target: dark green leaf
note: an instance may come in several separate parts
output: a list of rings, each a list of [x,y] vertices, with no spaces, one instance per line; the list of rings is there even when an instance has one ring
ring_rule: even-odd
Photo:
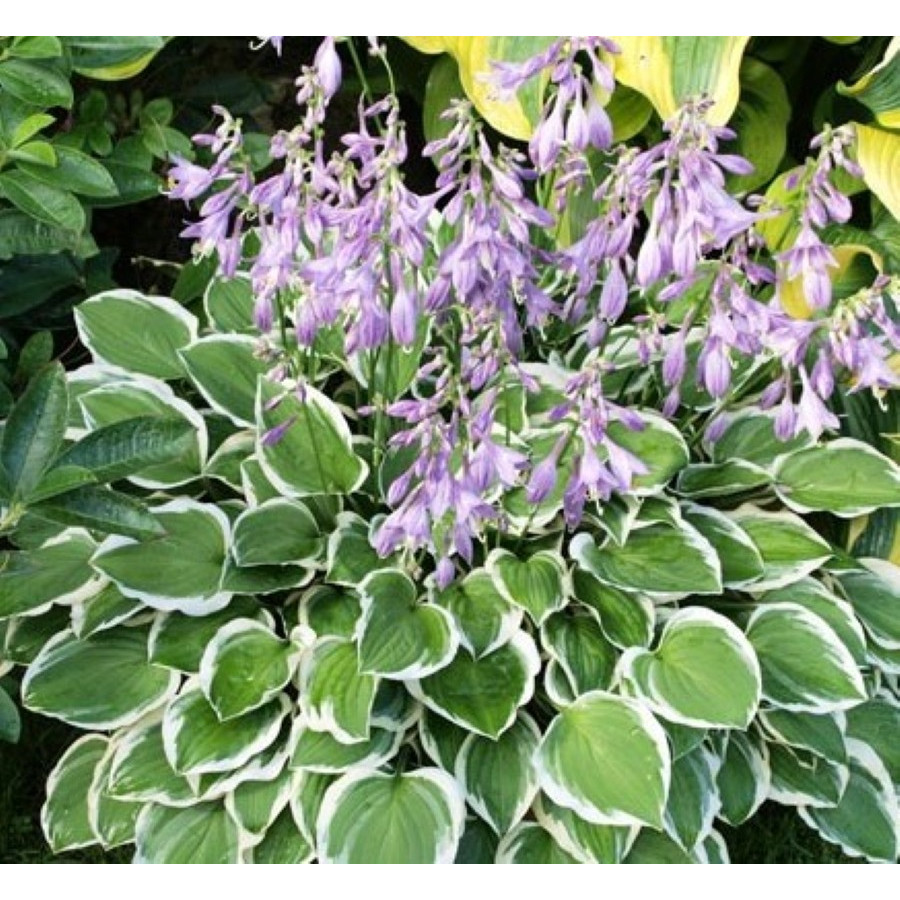
[[[0,190],[12,204],[30,216],[44,222],[78,233],[85,227],[85,211],[74,195],[65,190],[45,184],[23,170],[0,172]]]
[[[58,106],[71,108],[73,100],[73,92],[69,81],[61,74],[53,68],[19,59],[9,59],[0,64],[0,87],[24,102],[45,108]]]

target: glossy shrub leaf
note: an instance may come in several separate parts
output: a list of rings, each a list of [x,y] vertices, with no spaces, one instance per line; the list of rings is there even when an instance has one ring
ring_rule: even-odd
[[[239,827],[220,802],[198,803],[187,808],[174,808],[157,804],[148,804],[137,819],[135,841],[136,847],[135,862],[155,864],[235,864],[240,861],[241,839]]]
[[[115,181],[104,166],[92,157],[76,149],[56,144],[53,149],[56,158],[52,166],[42,166],[26,164],[19,166],[35,178],[49,185],[91,198],[106,198],[115,197],[118,193]]]
[[[325,543],[317,522],[307,507],[298,501],[273,499],[245,510],[234,522],[232,552],[239,566],[307,564],[317,559],[324,551]]]
[[[100,486],[88,485],[58,494],[50,499],[33,504],[30,511],[43,519],[68,526],[78,526],[98,532],[125,536],[136,539],[150,539],[164,535],[164,529],[143,503],[129,495]]]
[[[851,707],[865,699],[866,695],[861,674],[847,649],[833,630],[824,620],[800,606],[788,603],[761,606],[751,615],[747,628],[747,636],[756,653],[762,674],[762,694],[764,698],[785,709],[797,711],[824,712]]]
[[[360,583],[361,615],[356,628],[360,672],[398,680],[426,677],[452,662],[459,643],[456,628],[449,613],[438,606],[418,603],[416,585],[403,571],[384,569],[370,574]]]
[[[43,108],[58,107],[71,108],[73,101],[72,87],[67,78],[55,68],[25,59],[13,59],[5,59],[0,65],[0,88],[27,104]]]
[[[465,805],[456,781],[440,769],[424,768],[402,774],[377,773],[363,770],[344,775],[326,791],[317,820],[317,844],[320,863],[432,864],[453,862],[465,823]]]
[[[222,721],[233,719],[261,706],[276,697],[290,680],[299,660],[300,648],[291,642],[280,638],[266,625],[252,619],[234,619],[220,629],[204,650],[199,669],[199,680],[202,691]]]
[[[16,207],[28,216],[48,225],[57,227],[70,232],[79,233],[84,229],[86,219],[83,206],[72,193],[57,187],[50,186],[26,172],[16,169],[0,173],[0,192]]]
[[[120,627],[96,633],[81,642],[70,632],[62,632],[48,642],[28,668],[22,683],[22,700],[25,707],[77,727],[104,730],[130,725],[171,698],[177,688],[178,676],[147,661],[147,629],[143,627]]]
[[[568,600],[565,583],[565,569],[563,559],[557,554],[546,551],[541,551],[526,559],[519,559],[508,551],[496,550],[491,553],[486,563],[486,567],[501,594],[510,602],[523,609],[538,626],[551,614],[564,606]]]
[[[183,378],[184,370],[177,352],[197,338],[197,319],[171,298],[146,296],[131,290],[118,289],[93,296],[78,306],[75,315],[80,339],[97,361],[163,379]]]
[[[679,610],[669,618],[654,652],[632,648],[623,656],[622,669],[638,693],[652,709],[672,721],[693,727],[746,728],[755,715],[760,699],[760,670],[753,648],[740,630],[720,614],[698,607]]]
[[[284,497],[301,497],[313,494],[349,494],[361,485],[368,471],[366,464],[353,451],[350,430],[342,413],[331,400],[311,386],[304,386],[304,401],[263,378],[259,380],[256,406],[256,422],[259,432],[257,454],[266,476]],[[286,428],[274,442],[266,436],[275,428]]]
[[[900,506],[900,467],[866,443],[849,438],[841,438],[825,444],[794,452],[780,460],[775,473],[776,492],[787,505],[798,512],[826,511],[844,517],[855,517],[885,506]]]
[[[648,824],[658,828],[662,825],[671,774],[671,761],[664,731],[644,706],[637,702],[604,692],[587,693],[557,715],[545,732],[538,751],[537,763],[541,787],[553,801],[571,810],[590,823],[615,825]]]
[[[450,664],[434,674],[425,678],[408,682],[409,690],[426,706],[454,723],[484,736],[496,739],[515,721],[517,710],[531,699],[534,689],[534,679],[540,669],[540,660],[533,640],[520,630],[510,642],[476,661],[466,650],[460,650]]]
[[[545,865],[550,864],[575,864],[579,861],[559,845],[550,832],[540,825],[532,822],[522,822],[504,836],[497,848],[496,863],[501,864]]]

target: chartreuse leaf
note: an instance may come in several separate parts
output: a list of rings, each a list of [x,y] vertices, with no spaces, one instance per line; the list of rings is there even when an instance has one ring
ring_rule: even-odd
[[[300,690],[300,705],[311,729],[330,732],[338,741],[350,744],[368,739],[370,735],[370,716],[377,686],[377,677],[360,672],[355,645],[350,641],[332,637],[320,638],[311,651],[304,655],[301,661],[299,680]]]
[[[177,351],[196,340],[198,323],[195,317],[174,300],[164,297],[146,296],[136,291],[117,289],[92,296],[75,309],[76,324],[80,338],[96,361],[164,379],[182,378],[185,372]]]
[[[67,631],[57,635],[46,644],[27,670],[22,683],[22,699],[24,707],[78,727],[104,730],[116,728],[133,723],[171,698],[177,688],[178,676],[147,661],[147,627],[118,627],[99,632],[82,641]]]
[[[298,501],[276,498],[246,510],[235,520],[232,552],[239,566],[307,564],[317,559],[324,550],[325,542],[315,519],[307,507]]]
[[[571,810],[559,805],[543,794],[539,794],[534,807],[537,820],[550,834],[561,848],[580,862],[589,864],[593,863],[614,864],[621,862],[630,844],[635,829],[626,827],[594,824],[583,819]]]
[[[395,756],[406,731],[380,728],[371,728],[369,739],[350,744],[340,742],[327,731],[315,731],[307,727],[302,716],[294,720],[291,737],[292,753],[289,764],[290,768],[324,774],[339,774],[357,768],[378,768]]]
[[[564,606],[568,600],[565,579],[565,567],[563,559],[556,553],[542,550],[526,559],[519,559],[509,551],[495,550],[488,557],[485,567],[492,577],[499,592],[510,602],[523,609],[538,626],[551,614]]]
[[[453,616],[460,643],[477,658],[488,654],[510,640],[519,629],[522,619],[522,610],[507,599],[498,589],[491,575],[483,569],[475,569],[462,580],[432,597],[435,604],[445,609]]]
[[[252,851],[253,862],[259,864],[301,864],[310,862],[315,854],[313,849],[298,829],[289,810],[284,810],[278,816],[266,832],[261,842]]]
[[[45,472],[53,462],[64,436],[68,412],[68,393],[64,371],[60,363],[54,363],[41,370],[31,381],[28,387],[9,414],[0,444],[0,461],[12,499],[24,498],[37,486]]]
[[[839,845],[846,854],[864,856],[873,861],[896,862],[900,849],[900,812],[895,791],[883,762],[867,744],[851,739],[847,743],[850,755],[849,778],[838,804],[831,808],[801,808],[800,816],[826,840]]]
[[[757,547],[743,529],[725,514],[713,508],[687,503],[682,508],[684,519],[705,537],[715,549],[722,568],[723,586],[737,589],[751,584],[764,573],[764,564]]]
[[[239,826],[228,813],[222,803],[206,802],[183,808],[174,808],[153,803],[147,805],[138,818],[136,825],[135,843],[136,847],[135,862],[155,864],[235,864],[239,862],[242,846]]]
[[[255,424],[255,404],[258,378],[267,372],[269,365],[255,353],[256,340],[249,336],[226,334],[216,334],[203,337],[178,351],[183,364],[194,384],[213,409],[226,416],[239,426]]]
[[[559,845],[549,831],[534,822],[522,822],[505,835],[498,846],[495,862],[499,864],[518,864],[535,865],[558,864],[575,864],[579,861]]]
[[[91,734],[78,739],[68,748],[50,774],[47,781],[47,798],[41,809],[41,825],[47,841],[54,853],[58,853],[98,843],[98,838],[91,826],[88,811],[88,796],[96,769],[107,750],[109,741],[105,736]]]
[[[367,576],[359,586],[361,614],[356,627],[360,672],[398,680],[427,677],[452,662],[459,643],[456,629],[451,615],[439,606],[418,603],[416,584],[401,570],[382,569]]]
[[[606,637],[595,616],[586,610],[572,615],[565,612],[555,613],[546,620],[541,628],[541,643],[543,648],[564,672],[574,697],[593,690],[605,690],[610,687],[618,658],[616,650]]]
[[[228,604],[232,594],[221,587],[230,531],[230,526],[226,515],[218,506],[181,498],[154,509],[152,514],[165,531],[165,536],[147,541],[137,542],[129,538],[114,536],[107,538],[94,555],[92,564],[115,583],[125,596],[137,599],[155,608],[168,611],[179,611],[192,615],[202,615],[217,611]]]
[[[458,785],[446,772],[433,768],[424,768],[401,774],[393,774],[362,770],[345,774],[326,791],[317,820],[317,845],[320,863],[436,864],[453,862],[465,823],[465,805]]]
[[[895,220],[900,220],[900,180],[896,175],[900,162],[900,134],[870,126],[855,124],[857,159],[863,171],[866,184],[890,212]]]
[[[648,646],[652,640],[655,614],[653,603],[642,594],[627,593],[600,581],[586,571],[576,570],[572,576],[574,593],[577,600],[591,608],[599,617],[601,627],[608,638],[617,648],[624,649],[635,646]]]
[[[746,728],[756,713],[760,697],[760,670],[753,648],[740,630],[721,615],[701,607],[691,607],[677,612],[668,620],[655,651],[632,648],[624,654],[621,669],[638,695],[656,712],[672,721],[693,727]]]
[[[231,621],[220,629],[206,647],[200,663],[199,678],[201,689],[221,721],[231,720],[263,705],[274,698],[289,682],[299,661],[301,647],[295,643],[278,637],[269,626],[252,619],[239,618]]]
[[[162,726],[162,738],[167,759],[176,772],[191,775],[206,773],[233,772],[272,744],[278,735],[282,720],[288,712],[289,703],[284,695],[235,719],[220,721],[198,685],[189,683],[165,711]]]
[[[900,38],[895,37],[888,46],[881,62],[851,85],[847,86],[842,82],[838,82],[837,87],[838,92],[854,98],[869,108],[876,116],[879,123],[887,128],[900,128]]]
[[[851,655],[832,628],[824,620],[799,605],[788,603],[778,603],[760,607],[753,612],[747,625],[747,636],[756,653],[762,674],[762,696],[785,710],[821,713],[852,707],[866,698],[862,676]]]
[[[534,679],[540,669],[540,660],[533,639],[520,630],[509,643],[475,661],[466,650],[460,650],[450,664],[434,674],[422,679],[408,682],[407,686],[413,695],[428,707],[455,724],[495,740],[515,721],[517,710],[531,699],[534,689]]]
[[[111,741],[106,752],[96,767],[87,800],[89,822],[94,833],[103,847],[107,849],[133,842],[134,838],[136,820],[142,808],[140,803],[125,801],[107,795],[107,787],[115,746]]]
[[[242,833],[246,834],[255,842],[261,840],[272,823],[289,802],[291,787],[291,777],[289,772],[285,771],[272,780],[250,780],[240,783],[225,798],[225,808],[240,826]]]
[[[596,690],[584,695],[557,715],[545,732],[536,757],[541,788],[555,802],[571,810],[590,823],[615,825],[648,824],[657,828],[662,826],[671,773],[671,762],[665,732],[642,703]]]
[[[698,531],[686,523],[676,527],[659,524],[631,531],[624,545],[620,547],[610,543],[599,549],[591,535],[582,533],[575,536],[570,545],[570,554],[580,567],[604,583],[627,590],[645,591],[652,594],[687,593],[696,594],[719,594],[722,588],[720,564],[713,548]]]
[[[653,104],[661,118],[667,119],[674,115],[685,100],[702,96],[710,97],[714,102],[709,114],[710,124],[723,125],[729,120],[737,105],[740,91],[739,73],[742,55],[749,38],[745,37],[614,37],[621,50],[614,58],[615,75],[618,81],[643,93]]]
[[[765,745],[750,734],[734,730],[729,732],[723,758],[716,776],[716,786],[721,805],[720,816],[724,821],[735,827],[742,824],[753,816],[768,796],[770,784],[770,773]]]
[[[533,759],[540,737],[540,730],[530,717],[522,713],[511,727],[495,740],[471,733],[461,747],[455,762],[456,778],[464,788],[469,806],[490,825],[497,835],[502,837],[526,814],[538,789],[537,775]]]
[[[258,428],[257,455],[266,476],[283,496],[301,497],[313,494],[348,494],[356,490],[365,479],[369,467],[353,452],[350,429],[343,415],[335,404],[323,394],[308,384],[303,387],[303,399],[260,377],[256,403],[256,423]],[[275,427],[286,429],[274,443],[266,437]]]
[[[841,587],[856,615],[878,646],[893,650],[900,649],[900,575],[900,567],[888,561],[871,558],[860,561],[867,568],[842,571],[836,574]]]
[[[780,498],[791,508],[799,512],[826,511],[842,517],[852,518],[886,506],[900,506],[900,467],[866,443],[849,438],[840,438],[825,444],[794,452],[780,459],[775,472],[775,488]]]

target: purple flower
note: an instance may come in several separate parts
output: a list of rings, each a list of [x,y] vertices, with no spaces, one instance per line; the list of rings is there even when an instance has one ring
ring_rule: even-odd
[[[328,100],[337,93],[341,83],[342,71],[340,59],[336,50],[334,37],[326,37],[319,46],[314,59],[314,67],[323,91],[324,97]]]

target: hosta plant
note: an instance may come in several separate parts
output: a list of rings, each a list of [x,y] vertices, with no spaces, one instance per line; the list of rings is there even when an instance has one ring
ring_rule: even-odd
[[[843,522],[900,505],[900,472],[890,456],[840,430],[835,401],[844,393],[872,392],[889,405],[898,285],[882,252],[865,284],[836,249],[855,213],[846,185],[884,187],[854,159],[858,133],[849,125],[825,130],[783,185],[781,204],[749,198],[730,179],[752,177],[745,158],[727,152],[728,96],[698,61],[691,96],[630,146],[615,144],[616,78],[628,85],[627,48],[607,39],[542,39],[494,60],[492,103],[517,96],[530,155],[492,136],[459,91],[426,153],[438,165],[434,192],[418,195],[405,183],[406,131],[396,97],[365,98],[358,129],[326,153],[324,122],[347,61],[328,38],[298,80],[301,122],[272,139],[273,168],[254,176],[233,117],[197,140],[207,157],[174,165],[170,195],[201,205],[186,234],[221,264],[198,309],[124,290],[98,294],[77,309],[78,331],[94,362],[70,373],[44,369],[8,417],[2,441],[4,528],[11,543],[0,577],[3,658],[21,668],[21,703],[84,730],[50,775],[42,824],[53,849],[133,843],[139,862],[727,862],[718,823],[745,824],[767,799],[796,808],[803,821],[850,854],[891,862],[898,857],[900,570],[888,559],[850,554]],[[177,436],[143,457],[148,432]]]

